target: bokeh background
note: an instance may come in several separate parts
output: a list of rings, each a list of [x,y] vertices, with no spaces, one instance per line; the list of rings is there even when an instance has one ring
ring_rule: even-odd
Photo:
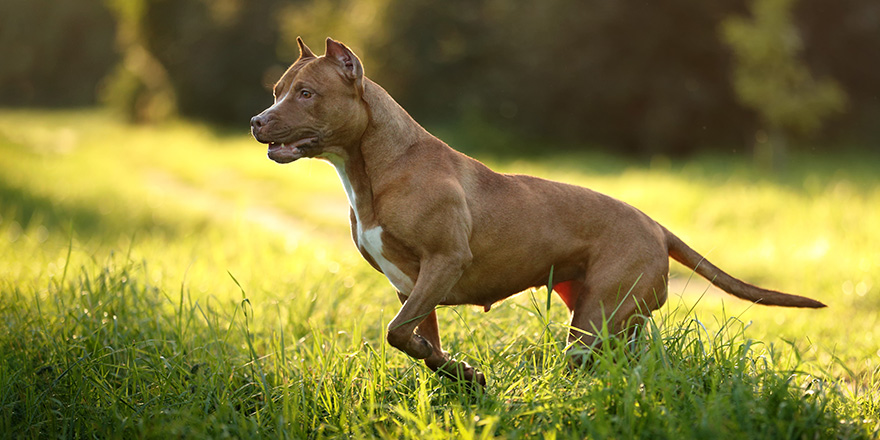
[[[875,0],[745,0],[636,2],[603,0],[565,1],[456,0],[440,2],[421,0],[64,0],[4,0],[0,5],[0,106],[109,106],[141,123],[181,116],[246,130],[248,119],[271,101],[267,88],[297,56],[295,38],[300,35],[320,54],[327,35],[343,41],[362,56],[369,76],[381,84],[422,123],[453,125],[471,137],[474,149],[598,148],[634,155],[683,155],[702,150],[753,150],[772,165],[784,162],[786,150],[797,149],[871,148],[880,137],[880,4]],[[527,142],[515,143],[481,142],[480,134],[489,129]]]
[[[0,0],[0,438],[335,438],[444,439],[491,438],[880,438],[880,20],[880,0],[471,0]],[[332,165],[304,160],[280,167],[249,134],[249,119],[272,103],[271,86],[298,54],[297,35],[320,54],[328,35],[349,44],[363,60],[367,72],[435,135],[502,172],[528,174],[592,188],[638,207],[729,273],[757,285],[812,297],[830,305],[821,311],[764,307],[719,294],[687,268],[672,263],[668,299],[634,349],[603,351],[595,369],[572,373],[564,355],[569,310],[543,288],[529,290],[492,307],[440,307],[437,312],[445,349],[487,373],[489,391],[473,397],[385,343],[385,328],[401,305],[392,287],[352,247],[347,201]]]

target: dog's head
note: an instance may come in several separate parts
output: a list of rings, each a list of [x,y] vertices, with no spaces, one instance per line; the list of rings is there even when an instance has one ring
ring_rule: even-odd
[[[364,88],[364,76],[362,64],[355,54],[343,44],[327,38],[324,56],[317,56],[298,38],[300,56],[288,69],[274,87],[274,104],[251,119],[251,131],[257,141],[268,144],[268,157],[279,163],[288,163],[304,157],[319,157],[328,158],[334,155],[345,158],[347,148],[359,141],[367,125],[367,108],[363,100]]]

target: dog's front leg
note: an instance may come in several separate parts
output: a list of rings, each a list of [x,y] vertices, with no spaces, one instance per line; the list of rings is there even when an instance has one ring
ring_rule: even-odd
[[[427,359],[437,352],[442,353],[439,346],[439,336],[436,329],[436,316],[433,316],[433,328],[428,327],[428,335],[432,337],[431,333],[437,334],[435,341],[439,347],[434,347],[430,341],[423,336],[415,333],[414,329],[434,313],[434,309],[449,292],[461,276],[464,267],[469,264],[471,256],[469,250],[465,256],[434,256],[422,264],[415,284],[411,293],[406,299],[398,313],[388,326],[387,339],[390,344],[411,356],[418,359]]]
[[[398,292],[399,299],[404,303],[401,309],[389,326],[388,333],[388,340],[391,345],[418,359],[424,359],[425,364],[432,370],[444,376],[457,380],[472,382],[485,386],[486,382],[484,375],[465,362],[455,360],[442,350],[435,307],[457,281],[463,269],[470,261],[471,257],[469,251],[464,259],[440,260],[444,262],[423,266],[412,293],[408,298]]]

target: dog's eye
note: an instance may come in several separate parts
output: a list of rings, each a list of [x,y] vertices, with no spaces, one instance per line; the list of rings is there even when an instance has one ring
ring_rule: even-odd
[[[300,96],[305,99],[308,99],[312,97],[314,95],[309,91],[304,89],[300,91]]]

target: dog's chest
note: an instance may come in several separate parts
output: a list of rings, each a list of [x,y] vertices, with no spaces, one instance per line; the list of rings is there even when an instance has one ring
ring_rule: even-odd
[[[412,280],[384,256],[384,247],[381,236],[382,228],[378,226],[365,230],[357,208],[357,197],[352,184],[345,171],[343,161],[337,157],[326,158],[334,165],[341,181],[350,205],[355,215],[356,227],[357,246],[365,251],[379,267],[394,287],[403,294],[407,295],[411,293],[414,284]]]
[[[359,247],[365,250],[379,267],[394,287],[401,293],[407,295],[411,293],[414,282],[396,266],[385,257],[383,251],[383,243],[381,238],[382,228],[378,226],[362,231],[360,225],[358,225],[358,243]]]

